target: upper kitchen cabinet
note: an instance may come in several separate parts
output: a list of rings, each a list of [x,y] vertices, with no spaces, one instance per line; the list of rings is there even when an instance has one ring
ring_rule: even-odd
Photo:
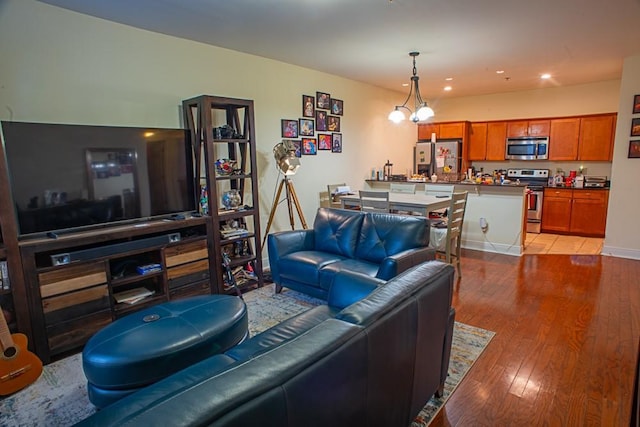
[[[549,136],[550,128],[550,120],[520,120],[518,121],[509,121],[507,125],[507,137],[516,137],[539,136]]]
[[[551,120],[549,147],[549,160],[556,161],[567,161],[576,160],[578,154],[578,150],[580,130],[580,118],[563,118]]]
[[[432,133],[435,133],[437,139],[450,139],[455,138],[466,139],[468,122],[444,122],[440,123],[418,124],[418,140],[431,140]]]
[[[503,121],[498,122],[478,122],[470,124],[469,139],[469,150],[468,155],[470,161],[486,160],[491,161],[505,161],[505,147],[507,123]]]
[[[488,124],[485,122],[478,122],[476,123],[471,123],[470,128],[470,133],[468,155],[468,159],[471,161],[482,160],[486,160],[487,146],[487,128]]]
[[[616,114],[604,114],[606,115],[589,116],[581,117],[580,122],[579,147],[577,159],[583,161],[612,161],[614,135],[616,122]]]

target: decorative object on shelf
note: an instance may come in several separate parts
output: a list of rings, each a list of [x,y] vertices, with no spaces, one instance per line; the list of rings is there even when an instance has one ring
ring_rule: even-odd
[[[200,214],[204,215],[208,215],[209,211],[208,204],[208,193],[207,188],[208,187],[204,186],[201,188],[200,199]]]
[[[393,111],[389,114],[388,119],[395,123],[399,123],[405,119],[405,114],[399,109],[405,109],[409,111],[410,115],[409,119],[415,123],[422,121],[434,116],[434,112],[422,98],[420,93],[416,65],[416,58],[419,54],[419,52],[410,52],[409,54],[413,59],[413,73],[411,80],[410,92],[403,104],[395,107]],[[413,94],[414,109],[413,111],[406,105],[412,98]]]
[[[232,126],[227,124],[222,126],[214,128],[213,133],[214,131],[214,139],[241,139],[243,136],[236,131]]]
[[[284,175],[278,187],[270,213],[262,244],[264,246],[278,206],[280,203],[280,197],[284,186],[285,188],[285,198],[287,205],[291,229],[295,229],[294,217],[292,210],[292,203],[294,204],[303,229],[307,229],[307,225],[298,199],[292,182],[289,177],[294,175],[300,166],[300,162],[295,153],[295,146],[289,144],[290,140],[283,140],[283,142],[275,145],[273,149],[274,157],[278,171]]]
[[[223,205],[227,210],[234,209],[238,208],[242,203],[242,199],[237,189],[230,189],[232,190],[225,191],[222,196],[221,200]]]
[[[217,159],[215,163],[216,171],[218,175],[223,176],[228,176],[233,174],[236,170],[236,166],[237,162],[234,160],[224,158],[220,159]]]

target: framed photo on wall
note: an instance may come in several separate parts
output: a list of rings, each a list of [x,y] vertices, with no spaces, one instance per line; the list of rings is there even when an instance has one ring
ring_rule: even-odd
[[[307,95],[302,95],[302,112],[303,110],[302,116],[305,117],[313,118],[315,114],[315,101],[314,103],[315,98],[313,96]]]
[[[329,134],[318,134],[318,150],[331,150],[332,148],[332,136]]]
[[[640,118],[636,118],[632,119],[631,131],[630,136],[640,136]]]
[[[343,101],[338,99],[331,98],[331,113],[335,115],[343,115]]]
[[[316,114],[316,130],[319,131],[327,131],[327,112],[322,110],[317,110],[315,116]]]
[[[281,122],[281,134],[283,138],[298,138],[298,120],[282,119]]]
[[[302,138],[302,154],[307,155],[316,155],[317,153],[317,142],[315,138]]]
[[[316,92],[316,108],[321,109],[329,110],[330,108],[330,94],[322,92]]]
[[[633,108],[632,113],[635,114],[640,113],[640,95],[635,95],[634,98]]]
[[[333,133],[332,136],[332,152],[337,153],[341,153],[342,151],[342,134],[338,133]]]
[[[326,130],[333,132],[340,132],[341,130],[340,121],[340,117],[336,116],[329,115],[327,119],[328,126],[327,124],[328,129]]]
[[[634,141],[630,141],[629,144],[628,158],[640,158],[640,140],[636,140]]]
[[[310,119],[300,119],[299,122],[299,135],[302,136],[313,136],[314,134],[314,120]]]

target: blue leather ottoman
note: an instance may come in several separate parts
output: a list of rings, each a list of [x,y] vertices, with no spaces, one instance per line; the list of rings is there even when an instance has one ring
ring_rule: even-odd
[[[89,399],[97,408],[102,408],[137,390],[213,355],[224,352],[244,340],[248,335],[248,321],[245,303],[240,298],[226,295],[206,295],[161,304],[131,314],[112,323],[94,335],[86,344],[83,351],[83,369],[88,382]]]

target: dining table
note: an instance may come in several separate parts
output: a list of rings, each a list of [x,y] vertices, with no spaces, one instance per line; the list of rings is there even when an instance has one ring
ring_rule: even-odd
[[[419,214],[428,217],[429,212],[449,207],[451,197],[443,195],[433,195],[422,193],[416,193],[414,194],[389,192],[389,209],[393,211],[410,212]],[[340,196],[341,205],[343,209],[355,208],[359,208],[360,202],[359,193],[356,191]]]

